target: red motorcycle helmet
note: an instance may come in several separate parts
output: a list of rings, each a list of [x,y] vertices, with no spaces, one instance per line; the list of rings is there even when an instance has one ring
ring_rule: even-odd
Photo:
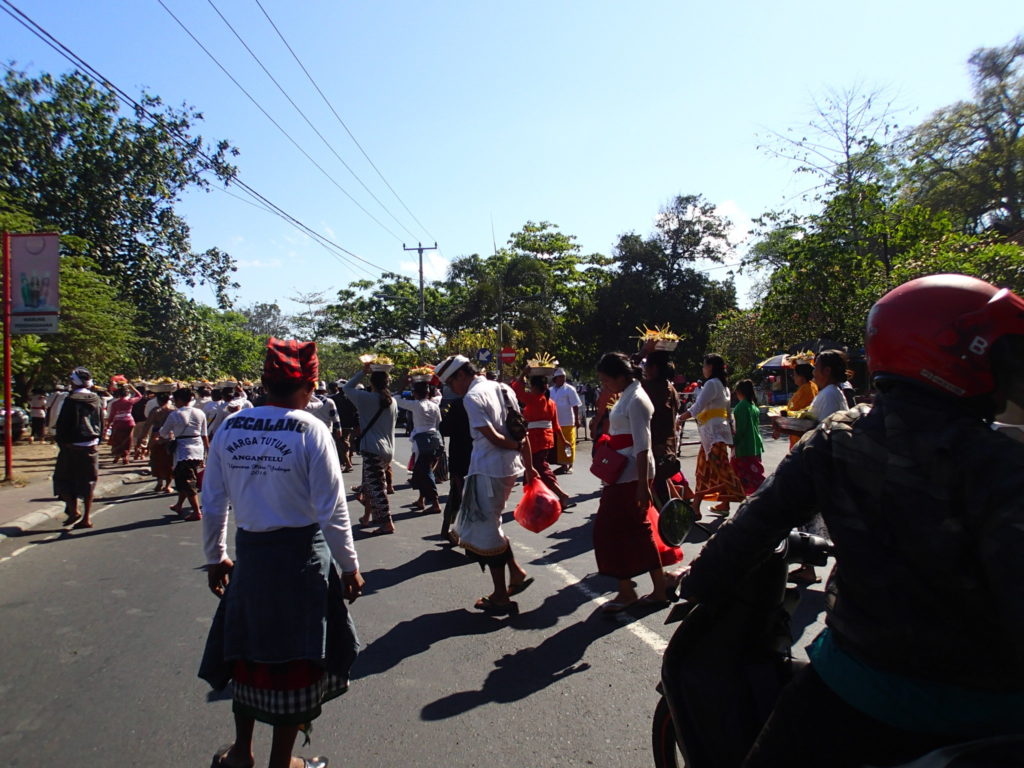
[[[949,394],[965,398],[991,393],[995,386],[991,357],[992,345],[1005,335],[1024,335],[1024,300],[1007,289],[1000,289],[980,279],[958,274],[943,274],[914,279],[887,293],[872,308],[868,316],[866,342],[867,363],[873,378],[897,378],[919,382]]]

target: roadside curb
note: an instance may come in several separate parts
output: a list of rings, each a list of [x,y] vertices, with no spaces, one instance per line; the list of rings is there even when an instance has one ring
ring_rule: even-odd
[[[64,516],[64,503],[59,501],[0,525],[0,542],[23,535],[27,531],[44,523],[57,520]],[[140,480],[147,475],[135,473],[129,473],[97,482],[94,494],[94,503],[103,501],[100,497],[111,491],[119,488],[127,482]]]

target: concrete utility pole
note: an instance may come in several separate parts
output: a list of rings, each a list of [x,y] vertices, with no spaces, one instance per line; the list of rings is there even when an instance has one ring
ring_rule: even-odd
[[[425,309],[424,286],[423,259],[423,252],[426,250],[437,250],[436,241],[433,246],[424,246],[419,242],[416,247],[406,248],[403,242],[403,251],[418,251],[419,259],[419,286],[420,308],[420,340],[422,344],[425,340]]]

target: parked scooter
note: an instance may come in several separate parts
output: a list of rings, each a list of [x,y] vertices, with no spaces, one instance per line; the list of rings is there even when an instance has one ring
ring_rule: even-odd
[[[656,768],[739,768],[765,723],[783,687],[808,662],[792,659],[790,622],[800,598],[800,590],[786,585],[790,563],[823,567],[834,552],[831,541],[795,530],[736,586],[731,596],[713,604],[681,602],[672,608],[665,623],[681,622],[665,650],[658,690],[662,695],[654,712],[652,731],[654,761]],[[939,750],[908,764],[905,768],[1021,766],[1024,762],[1024,737],[1008,737],[973,742]]]

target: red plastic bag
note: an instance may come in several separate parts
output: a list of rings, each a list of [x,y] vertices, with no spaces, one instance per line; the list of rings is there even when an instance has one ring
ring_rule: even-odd
[[[558,518],[561,512],[561,504],[557,496],[537,477],[525,486],[524,495],[514,510],[514,519],[523,527],[533,532],[538,533],[551,526]]]

